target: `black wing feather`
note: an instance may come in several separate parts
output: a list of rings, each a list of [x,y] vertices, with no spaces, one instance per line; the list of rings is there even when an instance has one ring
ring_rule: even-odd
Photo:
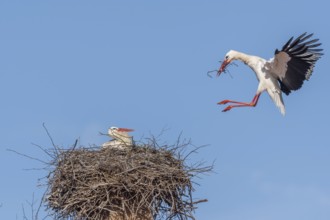
[[[301,41],[304,41],[308,39],[312,36],[313,36],[313,33],[310,34],[301,39]]]
[[[293,37],[291,37],[288,41],[283,47],[282,50],[286,49],[293,39]],[[276,54],[281,51],[278,51],[277,48],[275,54]]]
[[[289,95],[291,91],[298,90],[303,84],[304,80],[308,80],[311,75],[316,62],[324,53],[320,53],[323,49],[318,48],[322,43],[315,43],[320,39],[314,39],[306,41],[314,35],[310,34],[306,36],[307,32],[305,32],[294,40],[292,36],[287,43],[283,46],[281,51],[276,49],[275,55],[280,52],[285,52],[291,57],[287,64],[287,70],[283,78],[278,79],[281,89],[286,95]]]
[[[295,47],[301,40],[301,38],[305,36],[306,35],[306,31],[305,33],[301,35],[292,42],[286,49],[288,48],[288,50],[289,50]]]

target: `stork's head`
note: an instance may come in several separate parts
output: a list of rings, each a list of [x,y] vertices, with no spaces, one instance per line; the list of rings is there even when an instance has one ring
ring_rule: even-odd
[[[108,129],[108,132],[109,136],[115,139],[119,139],[131,137],[128,133],[129,132],[135,131],[133,129],[125,128],[112,127]]]
[[[220,68],[219,69],[217,73],[217,76],[220,76],[221,73],[225,71],[228,64],[229,64],[235,59],[236,51],[230,50],[225,56],[225,57],[222,63]]]

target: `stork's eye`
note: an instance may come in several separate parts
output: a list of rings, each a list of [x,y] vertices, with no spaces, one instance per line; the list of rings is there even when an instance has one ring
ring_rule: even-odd
[[[227,60],[229,58],[228,54],[225,58]]]

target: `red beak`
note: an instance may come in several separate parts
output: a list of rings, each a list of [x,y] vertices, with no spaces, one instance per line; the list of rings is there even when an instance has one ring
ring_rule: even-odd
[[[222,62],[222,64],[217,73],[217,76],[221,76],[219,75],[224,71],[226,67],[230,62],[231,61],[225,60]]]
[[[118,128],[118,131],[121,132],[130,132],[135,131],[133,129],[125,128]]]

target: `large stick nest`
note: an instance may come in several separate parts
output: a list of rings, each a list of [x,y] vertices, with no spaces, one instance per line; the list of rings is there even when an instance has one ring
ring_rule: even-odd
[[[202,173],[211,171],[212,166],[204,166],[202,162],[191,165],[186,164],[188,156],[197,149],[187,151],[187,147],[192,146],[189,141],[183,143],[179,141],[171,146],[159,146],[156,140],[153,138],[148,140],[146,144],[140,144],[124,150],[114,149],[85,148],[81,147],[67,150],[56,148],[56,153],[52,162],[55,168],[50,173],[48,180],[48,193],[46,201],[47,207],[54,213],[55,219],[71,219],[84,220],[127,219],[131,220],[146,219],[194,219],[193,214],[197,203],[207,200],[194,200],[191,193],[194,191],[192,178]]]

